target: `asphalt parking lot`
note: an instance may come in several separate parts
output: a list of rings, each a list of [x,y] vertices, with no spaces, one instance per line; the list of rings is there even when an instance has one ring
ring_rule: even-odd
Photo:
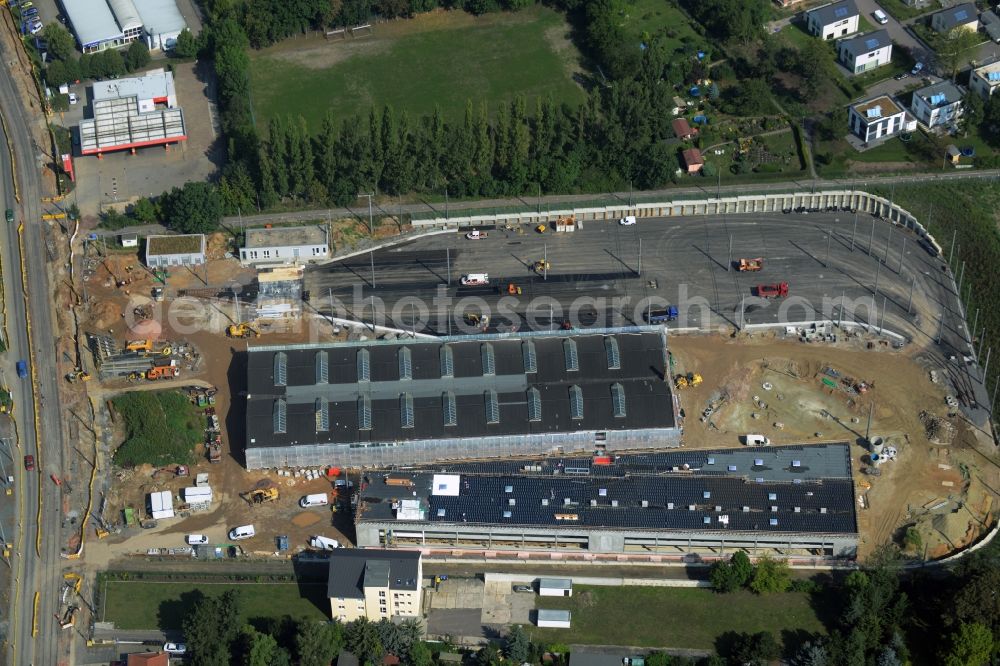
[[[927,355],[928,366],[947,367],[960,391],[976,394],[979,406],[989,402],[977,380],[979,370],[963,360],[971,354],[971,339],[945,258],[932,256],[909,231],[863,213],[833,212],[642,219],[636,226],[621,226],[614,222],[587,222],[575,233],[491,230],[484,240],[467,240],[463,233],[429,236],[364,255],[307,269],[306,282],[312,309],[350,319],[377,323],[408,331],[441,335],[499,331],[626,326],[641,323],[651,309],[674,304],[679,312],[667,329],[727,333],[748,326],[782,326],[818,320],[854,322],[899,335]],[[787,298],[759,298],[757,286],[788,282]],[[739,272],[731,265],[741,258],[759,258],[764,262],[760,272]],[[470,273],[489,273],[489,286],[462,287],[460,277]],[[973,407],[970,415],[977,423],[988,417],[982,407]],[[547,260],[551,268],[541,274],[532,269],[538,260]],[[480,324],[473,325],[469,315],[480,315]],[[491,316],[484,329],[481,315]]]
[[[645,219],[630,228],[609,222],[588,222],[576,233],[562,234],[490,230],[488,238],[472,242],[459,233],[429,237],[366,255],[308,270],[306,284],[316,308],[328,312],[331,296],[346,317],[370,319],[373,301],[385,324],[437,334],[471,332],[465,313],[492,313],[490,329],[551,328],[569,319],[576,326],[641,324],[648,309],[671,304],[679,307],[678,319],[670,328],[730,329],[748,324],[772,324],[839,317],[841,296],[847,304],[845,317],[882,326],[919,342],[938,336],[938,313],[955,308],[949,300],[950,280],[941,259],[932,258],[912,234],[866,214],[845,213],[737,215],[723,217]],[[757,284],[789,283],[789,299],[756,298]],[[742,274],[729,264],[741,258],[764,258],[762,271]],[[462,287],[460,277],[473,272],[489,273],[490,287]],[[532,270],[534,262],[546,259],[551,266],[545,275]],[[946,320],[942,336],[960,333]],[[509,284],[521,289],[521,294],[508,295]]]
[[[167,149],[160,147],[139,148],[134,155],[127,151],[106,154],[101,158],[79,155],[78,130],[79,117],[69,114],[67,124],[72,127],[74,138],[74,157],[77,176],[77,186],[72,196],[84,215],[95,215],[106,206],[126,203],[143,196],[154,196],[190,181],[206,180],[215,170],[223,149],[218,138],[218,118],[214,105],[213,75],[209,74],[209,68],[195,63],[175,64],[174,76],[179,106],[183,109],[188,139]],[[91,91],[87,89],[87,107],[83,112],[88,117],[92,116],[90,105]],[[82,96],[83,90],[73,90]]]

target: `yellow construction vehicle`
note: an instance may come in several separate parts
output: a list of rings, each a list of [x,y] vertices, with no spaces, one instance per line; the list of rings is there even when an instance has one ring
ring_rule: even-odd
[[[66,585],[72,587],[74,593],[79,594],[83,580],[82,576],[76,573],[70,572],[64,574],[64,580],[66,581]]]
[[[126,377],[129,382],[137,381],[143,378],[143,373],[136,371],[128,373],[127,377]]]
[[[485,328],[489,325],[490,319],[488,315],[484,315],[474,312],[468,312],[463,316],[466,323],[472,326],[481,326]]]
[[[688,373],[685,375],[677,375],[675,378],[675,387],[678,389],[682,389],[699,386],[704,381],[701,375],[697,373]]]
[[[170,356],[172,353],[172,349],[168,344],[154,351],[155,340],[138,340],[127,342],[126,349],[127,352],[141,352],[147,356],[156,353],[162,356]]]
[[[537,273],[542,273],[546,271],[551,270],[551,264],[546,260],[542,259],[537,261],[533,265],[533,270]]]
[[[234,338],[251,338],[249,337],[259,338],[261,334],[256,328],[252,327],[249,323],[241,322],[241,323],[230,325],[227,330],[228,336]]]
[[[279,499],[279,492],[277,487],[266,487],[264,488],[256,488],[246,493],[243,493],[243,498],[252,505],[261,504]]]
[[[541,224],[536,227],[536,232],[544,234],[548,228],[546,224]]]
[[[78,380],[84,381],[88,381],[92,378],[90,373],[78,369],[74,369],[74,370],[66,375],[66,380],[72,384]]]

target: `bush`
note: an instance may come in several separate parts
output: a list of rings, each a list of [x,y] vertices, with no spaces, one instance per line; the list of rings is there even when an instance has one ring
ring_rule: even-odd
[[[146,391],[123,394],[111,402],[125,422],[126,440],[114,453],[114,463],[121,466],[149,464],[159,467],[169,464],[187,464],[191,462],[194,446],[201,440],[204,423],[187,397],[175,391]]]
[[[114,209],[110,209],[101,213],[99,227],[110,230],[118,230],[128,226],[133,223],[130,218]]]
[[[750,589],[756,593],[761,594],[778,593],[787,591],[791,584],[790,570],[787,562],[780,560],[775,560],[765,556],[759,559],[750,582]]]

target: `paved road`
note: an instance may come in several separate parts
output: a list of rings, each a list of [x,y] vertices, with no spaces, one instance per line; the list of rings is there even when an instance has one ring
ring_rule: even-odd
[[[895,45],[905,47],[916,60],[924,60],[928,57],[928,53],[923,44],[907,31],[903,24],[883,9],[889,21],[884,25],[878,25],[873,16],[874,11],[883,7],[874,0],[856,0],[856,4],[860,13],[874,26],[878,29],[886,29]]]
[[[0,78],[0,109],[6,121],[17,160],[17,170],[12,170],[5,141],[0,143],[0,190],[7,207],[14,207],[19,220],[24,220],[25,265],[32,267],[27,276],[27,299],[22,288],[18,236],[15,225],[4,226],[2,247],[3,275],[7,297],[7,325],[10,353],[4,355],[0,365],[12,384],[21,454],[33,453],[38,461],[36,473],[27,473],[20,467],[16,484],[21,493],[21,519],[14,565],[15,571],[10,649],[10,664],[51,664],[68,663],[66,654],[60,652],[60,630],[54,618],[58,608],[61,579],[60,545],[62,541],[60,522],[61,504],[60,490],[47,476],[63,471],[63,444],[51,310],[44,245],[40,224],[41,183],[39,173],[43,156],[36,150],[28,126],[30,118],[9,75]],[[37,380],[37,395],[33,395],[31,384],[26,380],[17,380],[12,365],[18,358],[29,360]],[[39,592],[37,637],[32,637],[33,595]],[[13,205],[12,176],[19,182],[21,205]],[[26,309],[30,310],[33,348],[30,356]],[[41,432],[36,435],[33,406],[37,404]],[[5,50],[3,57],[8,61],[15,58]],[[41,450],[36,450],[36,441],[45,443]],[[36,552],[36,536],[41,545]]]
[[[958,171],[941,173],[906,174],[887,176],[869,175],[862,178],[833,180],[804,178],[784,182],[741,185],[729,185],[718,188],[709,178],[696,186],[637,192],[631,194],[627,192],[581,195],[553,195],[544,197],[539,201],[534,198],[490,199],[466,201],[451,201],[448,207],[441,203],[392,204],[386,210],[376,206],[376,214],[386,215],[435,213],[443,217],[450,213],[457,216],[457,211],[478,211],[486,215],[496,210],[517,206],[529,208],[539,205],[544,211],[584,204],[600,198],[617,201],[624,206],[631,200],[648,201],[654,200],[665,201],[696,197],[714,198],[717,191],[729,196],[748,193],[773,192],[786,192],[844,188],[865,189],[869,186],[972,179],[1000,180],[1000,169],[992,170]],[[292,212],[258,214],[224,218],[224,224],[232,228],[270,223],[305,222],[331,218],[336,219],[353,216],[367,220],[367,206],[362,209],[361,203],[356,207],[329,209],[315,209]]]

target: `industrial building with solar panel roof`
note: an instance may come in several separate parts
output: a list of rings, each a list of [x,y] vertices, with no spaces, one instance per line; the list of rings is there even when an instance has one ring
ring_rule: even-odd
[[[627,562],[630,556],[647,561],[650,555],[699,555],[717,557],[744,548],[754,555],[773,554],[800,557],[850,559],[856,555],[858,535],[849,449],[845,442],[815,445],[540,458],[532,460],[474,462],[365,474],[356,516],[357,546],[415,549],[479,555],[492,551],[556,551],[567,556],[577,553]]]
[[[646,328],[540,332],[275,346],[251,346],[247,351],[246,466],[251,469],[333,465],[355,467],[382,467],[450,460],[549,454],[555,452],[661,449],[679,446],[682,429],[668,371],[666,331],[658,326]]]

